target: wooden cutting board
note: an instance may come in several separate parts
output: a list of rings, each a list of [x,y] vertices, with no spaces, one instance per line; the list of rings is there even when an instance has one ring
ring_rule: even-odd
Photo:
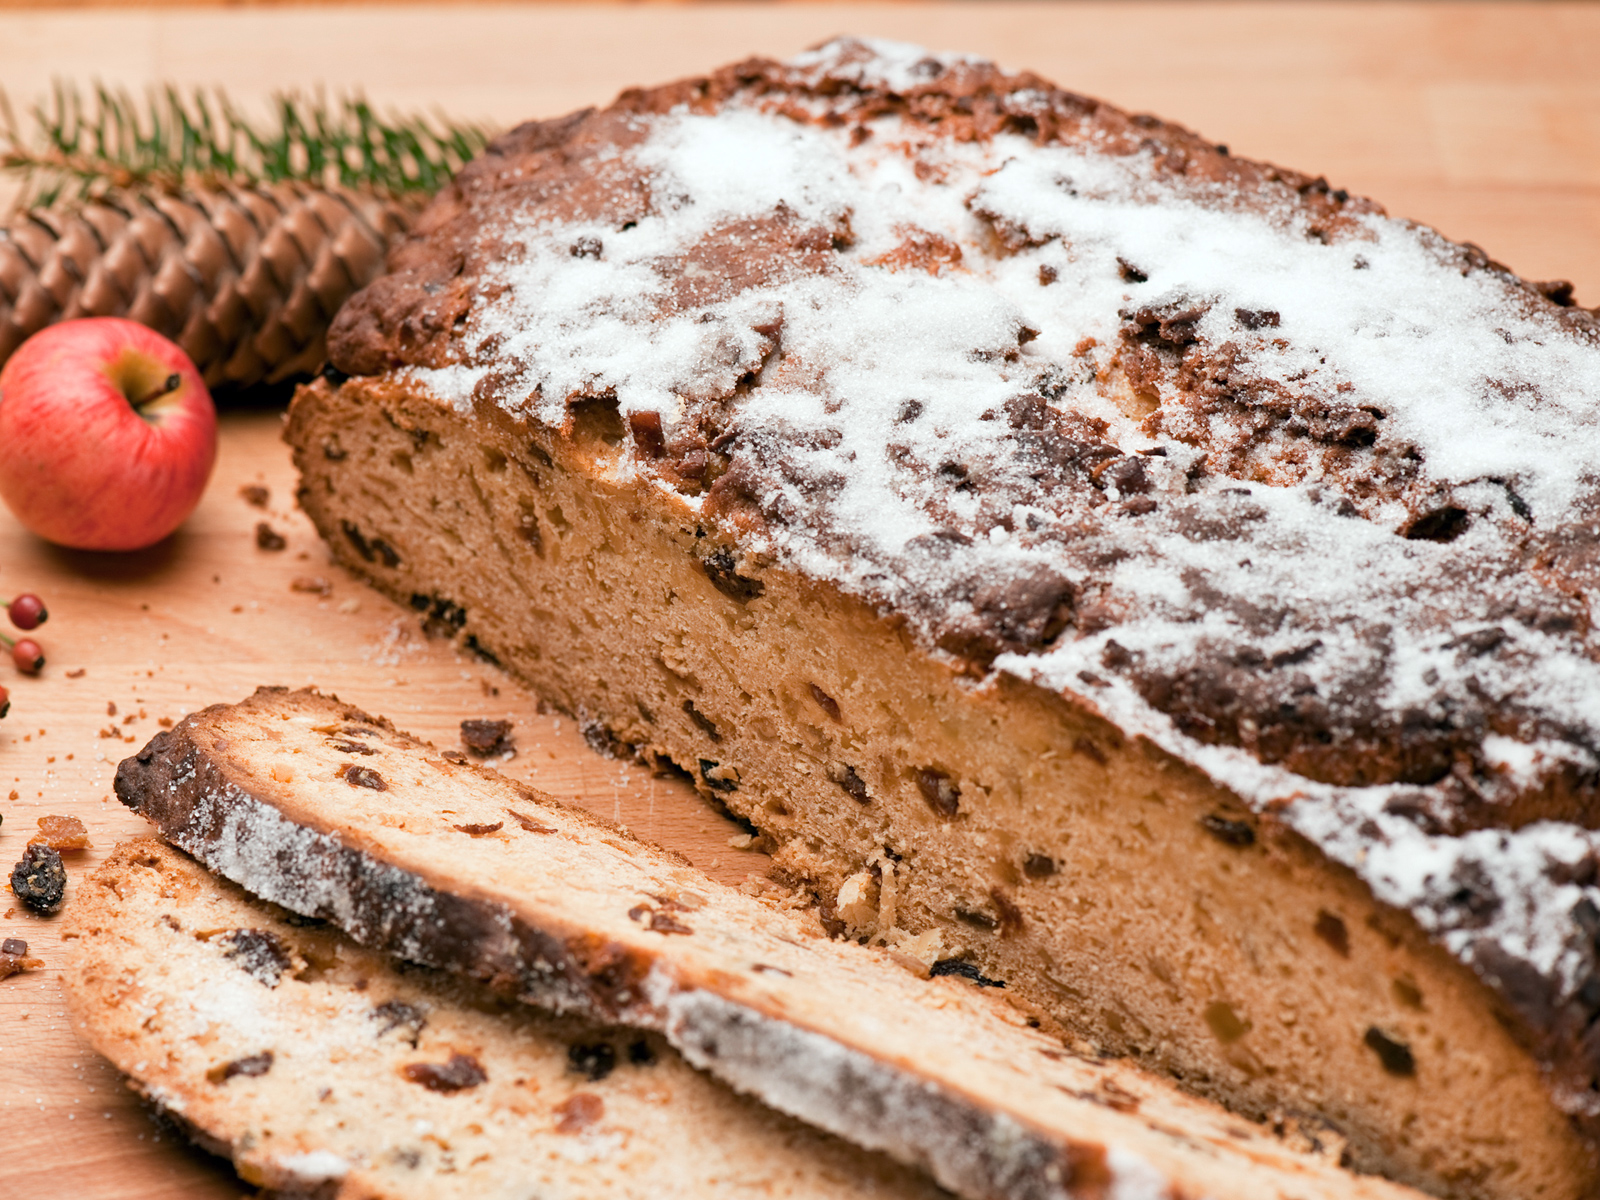
[[[846,28],[982,53],[1122,103],[1180,119],[1242,153],[1324,171],[1331,180],[1479,244],[1527,275],[1575,280],[1580,300],[1600,300],[1600,6],[1201,4],[618,7],[359,7],[326,9],[0,12],[0,78],[16,103],[43,93],[52,78],[223,83],[247,103],[283,86],[363,86],[375,100],[506,122],[605,101],[621,87],[706,69],[753,52],[785,54]],[[68,860],[71,877],[80,879],[118,839],[145,831],[110,795],[115,763],[185,711],[242,696],[261,683],[316,684],[447,747],[468,716],[512,719],[518,752],[505,772],[622,821],[732,883],[765,863],[727,844],[735,831],[682,785],[589,751],[571,722],[549,714],[501,672],[425,635],[414,617],[336,569],[293,502],[293,478],[274,410],[225,414],[218,472],[200,509],[176,537],[144,554],[111,557],[62,552],[38,542],[0,512],[0,596],[33,589],[48,599],[52,617],[39,633],[50,660],[41,679],[14,678],[0,659],[14,707],[0,728],[0,863],[7,875],[41,814],[72,813],[86,821],[96,848]],[[46,968],[0,982],[0,1196],[69,1194],[82,1200],[244,1195],[232,1172],[162,1132],[68,1026],[61,997],[62,957],[54,920],[34,918],[0,892],[0,935],[25,937]],[[283,551],[258,550],[254,530],[262,520],[288,540]],[[259,482],[271,492],[266,509],[249,506],[239,488]]]

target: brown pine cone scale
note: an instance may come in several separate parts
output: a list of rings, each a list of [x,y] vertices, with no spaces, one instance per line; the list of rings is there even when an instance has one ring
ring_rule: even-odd
[[[226,185],[177,193],[117,191],[72,207],[34,208],[17,213],[0,228],[0,365],[31,334],[56,321],[88,316],[122,316],[143,323],[177,342],[193,359],[209,385],[273,382],[315,370],[323,360],[326,328],[345,298],[380,275],[389,246],[408,229],[417,204],[343,189],[284,183],[254,186]]]

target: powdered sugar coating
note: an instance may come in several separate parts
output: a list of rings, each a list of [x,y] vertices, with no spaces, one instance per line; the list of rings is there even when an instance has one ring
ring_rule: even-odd
[[[561,428],[574,401],[608,395],[624,418],[658,417],[667,461],[641,454],[620,464],[778,562],[907,616],[929,646],[1077,697],[1289,822],[1495,982],[1510,958],[1549,981],[1549,1007],[1568,1004],[1595,972],[1594,935],[1570,914],[1593,889],[1595,779],[1600,770],[1600,676],[1587,632],[1596,549],[1593,437],[1600,391],[1600,335],[1584,313],[1562,309],[1472,251],[1347,197],[1319,205],[1278,176],[1175,170],[1173,140],[1037,142],[1023,126],[1062,110],[1060,95],[1021,84],[1005,99],[1017,127],[966,139],[914,114],[917,89],[960,86],[982,64],[881,43],[838,42],[792,61],[786,91],[737,94],[709,113],[692,105],[630,117],[630,138],[596,161],[649,184],[644,214],[626,221],[530,208],[494,231],[505,260],[486,268],[452,365],[413,369],[423,386],[465,407],[490,394],[515,413]],[[718,476],[673,465],[678,452],[710,454]],[[873,90],[913,97],[910,105],[862,107]]]

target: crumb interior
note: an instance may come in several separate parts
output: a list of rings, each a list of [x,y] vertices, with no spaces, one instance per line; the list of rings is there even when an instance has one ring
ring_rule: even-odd
[[[742,555],[679,501],[627,477],[621,423],[593,411],[565,439],[529,430],[492,411],[471,419],[389,384],[355,380],[301,390],[288,429],[303,473],[301,501],[342,561],[483,651],[584,723],[593,743],[685,770],[703,793],[770,839],[779,868],[810,885],[838,935],[882,941],[949,973],[998,984],[1104,1054],[1132,1056],[1250,1117],[1304,1127],[1307,1136],[1342,1143],[1349,1163],[1441,1194],[1492,1197],[1577,1197],[1594,1167],[1494,995],[1415,926],[1302,839],[1190,769],[1066,699],[1003,675],[982,681],[931,655],[857,599]]]

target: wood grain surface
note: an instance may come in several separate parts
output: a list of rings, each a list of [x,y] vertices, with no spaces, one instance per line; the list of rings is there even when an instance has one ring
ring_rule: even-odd
[[[982,53],[1120,103],[1180,120],[1243,153],[1312,171],[1485,248],[1527,276],[1574,280],[1580,302],[1600,304],[1600,5],[1300,4],[509,6],[21,10],[0,2],[0,83],[20,109],[57,79],[221,84],[249,104],[280,88],[362,88],[379,103],[431,108],[502,124],[604,101],[626,84],[660,81],[754,53],[786,54],[844,29]],[[220,465],[203,505],[181,532],[149,553],[117,557],[66,553],[41,544],[0,513],[0,596],[33,589],[47,597],[52,617],[39,633],[50,660],[41,679],[10,678],[14,708],[0,729],[0,857],[7,875],[42,814],[73,813],[85,819],[96,848],[68,860],[76,881],[118,840],[144,830],[109,794],[114,767],[168,719],[269,683],[318,684],[446,747],[466,716],[511,718],[518,747],[505,772],[628,823],[638,834],[681,850],[714,875],[736,882],[764,862],[727,844],[735,830],[679,784],[591,753],[570,721],[538,713],[537,701],[500,673],[423,634],[414,617],[337,570],[292,502],[293,479],[276,412],[239,410],[224,416]],[[25,937],[46,968],[0,982],[0,1197],[66,1194],[81,1200],[244,1195],[232,1172],[161,1131],[68,1025],[61,997],[62,956],[54,919],[36,919],[0,892],[0,935]],[[262,519],[289,540],[282,552],[258,550],[253,530]],[[268,509],[249,507],[240,486],[267,485]],[[294,590],[296,579],[324,579],[328,593]]]

